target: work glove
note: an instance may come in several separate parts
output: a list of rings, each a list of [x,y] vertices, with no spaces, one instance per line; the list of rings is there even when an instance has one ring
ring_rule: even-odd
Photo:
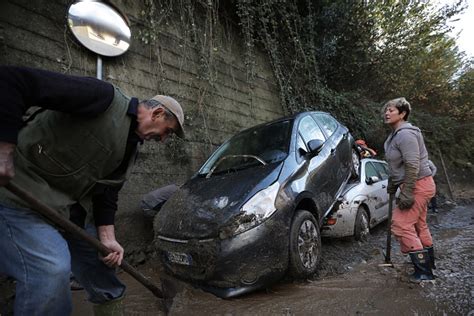
[[[402,189],[400,194],[398,198],[398,206],[400,210],[408,210],[413,206],[414,202],[414,200],[412,192],[408,191],[405,191]]]
[[[390,194],[395,194],[398,188],[398,185],[393,181],[391,177],[390,176],[388,180],[387,193]]]
[[[414,202],[414,198],[413,193],[418,174],[418,168],[409,164],[405,164],[405,176],[403,186],[401,187],[401,191],[399,197],[398,206],[400,210],[408,210],[413,206]]]

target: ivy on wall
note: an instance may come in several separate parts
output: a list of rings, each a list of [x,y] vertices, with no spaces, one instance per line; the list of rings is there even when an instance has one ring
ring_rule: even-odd
[[[143,9],[141,13],[141,20],[143,24],[138,31],[138,38],[143,43],[157,49],[160,30],[164,24],[173,27],[177,27],[182,33],[180,49],[183,63],[189,60],[195,60],[197,51],[198,64],[197,73],[193,81],[193,85],[197,89],[195,106],[186,112],[186,119],[188,128],[192,128],[194,139],[206,145],[208,153],[212,152],[216,144],[209,129],[209,115],[206,104],[210,104],[211,92],[216,93],[216,84],[219,80],[215,58],[218,45],[217,40],[219,29],[218,20],[219,0],[196,0],[167,0],[161,1],[145,0]],[[176,139],[167,146],[173,158],[181,156],[175,153],[183,153],[185,142]]]
[[[234,0],[241,30],[247,51],[245,55],[246,64],[249,68],[250,80],[254,74],[251,68],[254,64],[255,49],[262,48],[270,59],[274,74],[279,86],[280,98],[287,114],[308,110],[320,110],[332,112],[358,134],[363,134],[365,127],[355,123],[367,118],[362,108],[357,108],[354,102],[349,100],[344,93],[337,93],[329,88],[320,74],[316,40],[317,36],[316,31],[318,15],[314,7],[314,1],[309,0],[299,1],[271,0],[262,1],[240,0]],[[351,97],[360,98],[352,93]]]
[[[349,2],[345,1],[279,0],[254,1],[250,0],[166,0],[160,1],[144,0],[149,9],[143,11],[148,27],[141,33],[143,42],[149,43],[155,39],[156,27],[169,17],[179,21],[187,47],[193,46],[199,54],[199,68],[197,77],[198,97],[197,109],[193,115],[203,142],[209,144],[209,152],[216,145],[208,128],[208,116],[206,105],[213,103],[212,96],[219,93],[215,83],[219,80],[215,57],[222,38],[223,19],[231,20],[232,26],[240,30],[245,49],[244,59],[248,84],[252,85],[257,76],[257,50],[265,52],[271,64],[283,107],[287,114],[308,110],[321,110],[330,112],[348,126],[356,137],[363,137],[376,147],[381,148],[385,133],[379,111],[383,101],[402,95],[413,101],[426,103],[429,95],[433,104],[450,104],[446,98],[451,82],[451,75],[459,63],[459,57],[445,36],[446,28],[443,23],[461,10],[458,4],[436,12],[430,10],[430,4],[422,2],[376,1]],[[418,71],[424,71],[423,84],[416,84],[412,79],[419,80]],[[432,91],[434,85],[443,87],[436,96]],[[432,64],[434,51],[438,57]],[[420,47],[419,42],[426,43]]]

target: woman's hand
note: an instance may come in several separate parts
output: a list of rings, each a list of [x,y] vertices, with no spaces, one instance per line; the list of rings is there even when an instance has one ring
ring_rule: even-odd
[[[417,179],[418,171],[417,167],[407,163],[405,165],[405,171],[404,182],[401,188],[398,206],[400,210],[408,210],[413,206],[414,202],[414,198],[413,193]]]
[[[399,209],[402,210],[406,210],[410,209],[413,205],[414,204],[414,200],[413,196],[412,191],[404,190],[402,189],[398,198],[399,199],[398,204]]]
[[[389,176],[387,188],[387,193],[390,194],[396,194],[398,187],[398,186]]]

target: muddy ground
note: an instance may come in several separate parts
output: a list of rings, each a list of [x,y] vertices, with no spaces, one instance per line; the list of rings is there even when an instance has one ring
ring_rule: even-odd
[[[394,268],[380,266],[383,262],[382,250],[385,246],[386,238],[385,223],[372,230],[370,239],[364,243],[357,242],[350,238],[337,240],[323,239],[323,259],[318,273],[311,280],[301,281],[283,280],[270,288],[233,299],[224,300],[186,285],[175,298],[170,310],[171,315],[331,315],[474,315],[474,202],[470,200],[457,204],[445,203],[438,213],[429,213],[429,223],[435,242],[438,260],[435,281],[425,282],[420,285],[412,284],[407,281],[407,273],[411,272],[411,264],[403,263],[407,260],[400,255],[397,242],[393,241],[392,260],[395,264]],[[163,314],[160,310],[160,302],[137,282],[124,273],[120,273],[121,277],[128,287],[125,303],[127,315],[156,315]],[[83,291],[73,292],[74,304],[74,315],[90,315],[92,310]],[[139,268],[141,272],[159,282],[159,275],[156,262],[150,261]]]

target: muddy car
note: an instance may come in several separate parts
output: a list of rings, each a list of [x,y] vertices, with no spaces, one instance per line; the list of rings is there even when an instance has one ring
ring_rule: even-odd
[[[365,241],[369,234],[369,229],[386,220],[388,216],[388,209],[389,197],[387,191],[388,179],[389,175],[388,166],[386,162],[374,159],[361,159],[360,175],[357,180],[349,182],[346,186],[340,198],[329,215],[324,220],[324,224],[322,228],[322,237],[341,237],[354,236],[356,240]]]
[[[357,176],[359,167],[359,156],[354,147],[354,140],[347,128],[326,112],[305,112],[254,127],[241,132],[224,143],[213,153],[196,174],[179,189],[165,204],[155,218],[154,224],[156,245],[164,266],[168,272],[223,298],[235,296],[266,286],[280,278],[288,271],[295,277],[304,278],[314,273],[317,269],[321,254],[321,239],[320,228],[323,220],[330,211],[351,176]]]

